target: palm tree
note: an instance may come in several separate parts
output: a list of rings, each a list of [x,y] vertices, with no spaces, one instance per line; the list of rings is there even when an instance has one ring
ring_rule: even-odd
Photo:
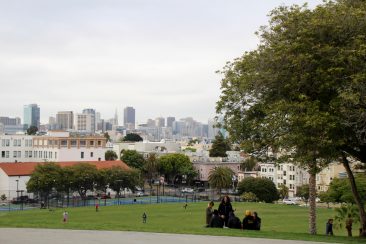
[[[359,222],[359,217],[358,210],[357,206],[350,204],[346,204],[348,205],[342,205],[341,207],[337,208],[335,208],[336,215],[335,216],[335,227],[338,228],[342,229],[348,217],[349,214],[353,220],[353,224],[354,222],[355,224]]]
[[[219,191],[220,199],[221,197],[221,190],[225,188],[229,188],[232,184],[232,177],[234,174],[234,173],[230,168],[221,166],[220,167],[216,167],[211,170],[209,174],[208,180],[211,187],[214,188],[218,189]]]

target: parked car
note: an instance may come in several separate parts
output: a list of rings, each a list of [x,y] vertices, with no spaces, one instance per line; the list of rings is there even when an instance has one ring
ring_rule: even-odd
[[[283,199],[283,204],[290,205],[297,205],[298,204],[295,200],[289,199]]]
[[[181,192],[184,193],[192,193],[195,191],[191,188],[182,188]]]
[[[135,196],[138,197],[143,197],[144,195],[144,193],[140,191],[138,192],[136,192]]]

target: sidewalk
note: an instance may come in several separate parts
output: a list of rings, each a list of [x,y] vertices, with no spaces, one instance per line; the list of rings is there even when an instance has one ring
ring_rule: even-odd
[[[203,244],[207,243],[212,244],[221,244],[225,243],[232,244],[248,244],[252,243],[259,244],[304,244],[321,243],[319,242],[313,242],[286,240],[261,239],[257,238],[230,237],[224,236],[185,235],[181,234],[166,234],[160,233],[138,232],[114,231],[71,230],[57,229],[40,229],[6,228],[0,228],[0,243],[3,244],[95,244],[99,243],[106,244],[169,244]]]

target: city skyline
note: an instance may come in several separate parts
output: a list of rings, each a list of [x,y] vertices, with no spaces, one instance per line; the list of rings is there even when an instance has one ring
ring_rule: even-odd
[[[267,24],[269,11],[278,5],[304,4],[304,0],[273,0],[251,4],[246,1],[235,0],[230,2],[224,1],[164,1],[160,0],[144,1],[71,1],[51,2],[36,0],[34,1],[4,2],[0,11],[0,84],[2,88],[0,92],[0,116],[23,117],[23,105],[37,103],[41,109],[41,123],[47,123],[49,116],[56,116],[57,111],[73,111],[78,114],[85,108],[92,108],[101,113],[104,119],[113,118],[116,106],[121,120],[124,106],[133,106],[136,110],[136,122],[143,123],[149,118],[173,116],[177,118],[191,117],[203,122],[215,116],[215,104],[219,97],[221,75],[214,72],[223,68],[227,61],[231,61],[257,46],[259,42],[254,32],[262,25]],[[308,1],[310,7],[321,3],[321,0]]]

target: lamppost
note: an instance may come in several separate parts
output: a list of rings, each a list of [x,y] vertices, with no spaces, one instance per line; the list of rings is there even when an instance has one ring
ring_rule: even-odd
[[[19,198],[19,191],[18,186],[19,180],[18,179],[16,180],[17,184],[17,188],[16,193],[17,191],[17,201]]]

